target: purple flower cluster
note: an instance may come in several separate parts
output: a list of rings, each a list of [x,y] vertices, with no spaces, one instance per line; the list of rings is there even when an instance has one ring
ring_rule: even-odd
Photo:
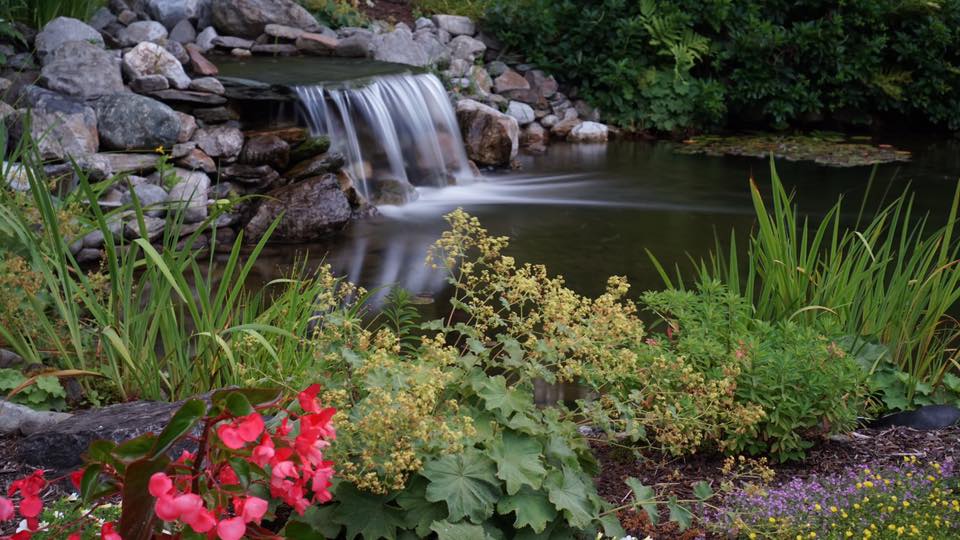
[[[725,506],[706,518],[716,526],[741,531],[748,538],[795,536],[806,538],[883,538],[889,536],[926,536],[926,531],[955,531],[960,523],[960,504],[956,500],[953,462],[923,464],[909,456],[898,466],[872,467],[865,465],[851,468],[841,474],[794,479],[774,487],[743,486],[727,496]]]

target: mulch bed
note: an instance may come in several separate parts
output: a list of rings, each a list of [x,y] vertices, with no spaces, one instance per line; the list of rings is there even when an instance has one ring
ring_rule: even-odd
[[[960,426],[938,431],[919,431],[901,427],[882,430],[862,429],[849,435],[824,442],[808,452],[808,457],[804,462],[770,465],[776,473],[775,484],[797,477],[837,474],[849,467],[865,464],[876,466],[897,465],[909,454],[925,461],[960,460]],[[702,480],[711,484],[715,490],[726,477],[721,470],[725,458],[721,455],[698,455],[684,458],[648,453],[638,460],[632,453],[624,449],[599,444],[594,446],[594,452],[600,464],[601,473],[595,480],[599,494],[615,505],[627,504],[631,494],[624,481],[628,477],[638,478],[644,485],[662,486],[658,491],[662,496],[676,495],[679,499],[690,498],[690,485]],[[620,514],[621,522],[628,533],[637,538],[692,540],[698,538],[716,539],[725,537],[709,533],[695,527],[681,533],[674,524],[667,521],[667,514],[662,515],[659,526],[652,526],[645,514],[627,510]],[[16,438],[0,437],[0,487],[2,492],[16,478],[30,473],[33,469],[16,460]],[[70,489],[63,484],[44,491],[48,502],[66,495]]]
[[[807,459],[801,462],[782,464],[769,464],[776,474],[773,484],[778,484],[797,477],[806,478],[815,475],[839,474],[847,468],[863,464],[874,466],[890,466],[902,463],[904,456],[912,455],[924,461],[942,461],[948,458],[960,460],[960,426],[938,431],[919,431],[908,428],[898,427],[883,430],[861,429],[849,435],[824,442],[809,451]],[[657,491],[664,496],[675,495],[679,499],[691,498],[691,485],[699,481],[708,481],[716,491],[721,482],[727,478],[721,471],[725,457],[720,455],[699,455],[683,458],[648,453],[639,461],[631,452],[613,447],[596,445],[594,451],[600,463],[601,473],[595,480],[598,491],[604,499],[619,506],[629,502],[631,494],[624,481],[628,477],[635,477],[647,486],[657,485],[664,486]],[[695,528],[680,534],[674,523],[667,523],[666,512],[661,517],[661,523],[657,528],[651,525],[645,514],[626,511],[619,516],[628,534],[641,539],[648,535],[654,540],[667,539],[724,538]]]
[[[413,28],[415,19],[413,15],[413,9],[411,0],[404,1],[374,0],[371,7],[365,0],[358,0],[358,7],[366,16],[372,20],[381,20],[393,23],[403,22]]]

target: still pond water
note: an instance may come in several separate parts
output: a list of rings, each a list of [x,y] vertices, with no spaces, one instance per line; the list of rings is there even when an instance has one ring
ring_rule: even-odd
[[[311,264],[330,263],[336,272],[367,288],[398,284],[417,295],[443,300],[444,277],[424,266],[427,249],[445,228],[443,215],[459,207],[478,217],[493,234],[511,237],[510,255],[522,262],[545,264],[552,274],[562,274],[572,288],[586,295],[601,292],[609,275],[626,275],[638,291],[663,285],[645,250],[651,251],[666,265],[688,264],[688,254],[703,257],[714,244],[715,233],[727,239],[732,228],[747,235],[754,221],[747,179],[754,174],[764,194],[769,191],[769,165],[764,159],[675,155],[669,144],[618,140],[607,145],[553,145],[542,155],[520,155],[520,171],[486,173],[485,181],[439,189],[420,188],[420,200],[403,207],[383,207],[379,216],[358,222],[329,242],[292,246],[271,246],[260,260],[253,280],[263,282],[289,273],[293,261],[308,257]],[[917,209],[930,213],[938,224],[943,222],[960,172],[960,141],[895,141],[915,153],[913,162],[878,166],[876,196],[889,185],[891,193],[899,193],[910,184],[915,192]],[[843,195],[849,212],[855,215],[872,168],[829,168],[806,163],[779,161],[777,170],[789,189],[795,189],[801,212],[817,217]]]

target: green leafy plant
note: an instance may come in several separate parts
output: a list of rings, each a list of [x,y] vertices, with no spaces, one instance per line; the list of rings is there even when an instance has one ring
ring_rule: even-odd
[[[7,394],[15,390],[20,390],[11,398],[14,402],[26,405],[37,410],[64,410],[67,406],[65,390],[56,376],[50,375],[42,375],[34,377],[32,381],[20,371],[12,369],[0,369],[0,393]],[[12,397],[7,395],[6,400]]]
[[[317,19],[317,20],[334,28],[353,26],[364,26],[368,21],[367,17],[357,8],[356,1],[352,0],[299,0],[300,4],[310,11]]]
[[[493,2],[490,0],[413,0],[415,12],[422,16],[428,16],[438,14],[444,14],[464,16],[469,17],[475,21],[479,22]]]
[[[758,226],[749,241],[745,260],[733,236],[728,251],[718,246],[708,259],[695,264],[700,281],[717,279],[744,296],[755,309],[757,318],[773,321],[792,321],[813,327],[825,335],[846,340],[846,348],[855,354],[864,344],[877,343],[889,349],[889,361],[908,376],[910,382],[906,399],[910,402],[920,383],[936,389],[955,366],[960,327],[948,313],[960,297],[960,241],[955,234],[960,193],[959,184],[944,226],[933,228],[926,217],[914,217],[912,199],[907,192],[879,208],[869,220],[866,216],[867,195],[861,205],[856,222],[848,226],[842,219],[842,202],[838,202],[817,225],[799,217],[798,209],[782,184],[771,159],[772,195],[768,204],[753,179],[750,184]],[[674,280],[657,264],[667,286],[683,288],[683,277],[679,269]]]

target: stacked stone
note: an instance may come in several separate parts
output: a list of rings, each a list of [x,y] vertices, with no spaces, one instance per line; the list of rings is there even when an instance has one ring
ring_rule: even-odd
[[[290,0],[227,2],[192,0],[114,0],[86,22],[60,16],[28,39],[27,49],[20,53],[9,45],[0,45],[6,63],[0,69],[0,118],[16,141],[29,130],[47,164],[47,173],[75,185],[72,163],[76,163],[90,181],[108,183],[98,204],[107,210],[130,204],[135,195],[145,209],[146,231],[142,230],[130,211],[112,215],[109,225],[117,238],[147,237],[152,241],[162,238],[170,209],[180,209],[185,225],[178,231],[185,236],[209,225],[192,247],[206,247],[215,236],[218,245],[229,246],[239,230],[246,227],[249,240],[262,235],[279,209],[258,201],[242,204],[209,223],[210,209],[225,199],[283,191],[311,190],[328,214],[285,217],[274,238],[281,240],[310,240],[343,226],[364,206],[348,182],[336,176],[343,159],[327,154],[329,144],[311,140],[304,128],[252,133],[243,132],[237,102],[229,98],[213,64],[204,55],[203,34],[213,34],[212,22],[232,30],[288,32],[281,23],[296,23],[317,30],[315,20]],[[100,259],[105,237],[99,231],[73,241],[73,252],[82,263]],[[0,172],[13,189],[29,189],[24,166],[3,162]],[[251,22],[257,15],[253,3],[263,8],[261,23]],[[232,18],[218,15],[219,4]],[[205,27],[199,35],[192,29]]]

